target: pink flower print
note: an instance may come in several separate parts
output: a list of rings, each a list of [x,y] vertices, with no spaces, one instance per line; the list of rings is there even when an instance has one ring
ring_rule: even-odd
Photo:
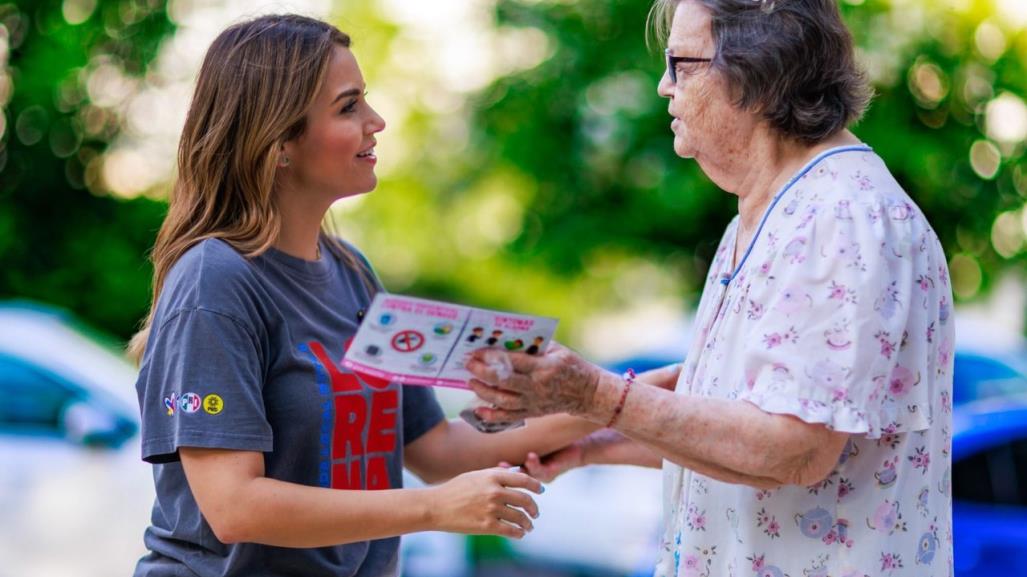
[[[769,274],[771,268],[772,262],[769,260],[760,265],[758,270],[758,274],[763,277],[767,277]]]
[[[880,342],[880,355],[890,360],[895,350],[895,344],[889,340],[890,334],[885,331],[879,331],[873,336]]]
[[[687,523],[690,529],[694,531],[706,531],[706,523],[705,510],[700,511],[696,505],[691,505],[688,510]]]
[[[798,335],[794,327],[790,327],[788,331],[784,333],[772,333],[764,336],[764,342],[767,349],[772,349],[786,342],[797,343]]]
[[[844,499],[854,491],[854,486],[852,482],[844,478],[840,478],[838,487],[837,496],[837,501],[840,502]]]
[[[683,575],[690,577],[696,577],[699,575],[700,565],[700,560],[698,556],[694,554],[685,555]]]
[[[757,491],[756,496],[757,501],[761,501],[767,498],[771,495],[771,491],[763,489],[765,490],[761,490]]]
[[[767,513],[765,508],[761,508],[756,516],[757,522],[757,526],[761,527],[769,523],[771,516]]]
[[[899,435],[891,433],[884,433],[877,441],[877,446],[887,446],[891,448],[891,449],[895,449],[899,443],[901,439]]]
[[[835,281],[831,281],[831,285],[829,288],[829,299],[834,300],[843,300],[846,295],[846,289],[845,285],[840,284]]]
[[[928,326],[926,330],[926,339],[928,343],[933,343],[933,338],[936,330],[935,327],[935,322],[932,321]]]
[[[754,555],[746,558],[752,562],[752,571],[757,573],[762,570],[765,564],[765,554],[762,554],[758,556]]]
[[[919,469],[925,475],[930,464],[930,454],[926,451],[926,447],[922,446],[915,449],[915,454],[907,457],[909,461],[913,464],[914,468]]]
[[[920,380],[919,372],[915,375],[907,368],[897,364],[893,369],[889,381],[889,392],[892,397],[899,398],[906,396],[912,388],[919,384]]]
[[[894,570],[903,568],[903,563],[899,554],[891,553],[881,553],[881,571],[893,572]]]
[[[791,264],[798,264],[804,262],[806,258],[805,254],[806,250],[807,241],[805,237],[800,236],[792,239],[786,246],[783,253]]]
[[[917,284],[922,291],[926,292],[934,286],[934,281],[930,276],[924,275],[920,275],[917,280]]]
[[[949,279],[948,272],[947,268],[945,264],[942,264],[938,266],[939,272],[939,278],[944,286],[948,287]]]
[[[948,391],[942,391],[940,396],[941,398],[941,403],[943,410],[946,414],[950,414],[952,411],[952,405],[951,396]]]
[[[764,307],[761,303],[754,301],[756,300],[749,299],[749,305],[747,315],[748,320],[757,320],[761,319],[764,313]]]
[[[780,537],[780,525],[777,521],[775,516],[771,516],[766,512],[765,508],[762,508],[757,514],[757,527],[763,528],[764,533],[773,539]]]
[[[792,286],[784,288],[780,295],[780,299],[774,308],[786,316],[790,316],[805,309],[812,307],[813,303],[812,297],[808,293],[796,286]]]

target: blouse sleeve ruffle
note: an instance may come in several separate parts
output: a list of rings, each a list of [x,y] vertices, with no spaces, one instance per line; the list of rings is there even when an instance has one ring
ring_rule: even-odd
[[[744,346],[745,386],[740,397],[769,413],[786,414],[839,431],[879,438],[883,435],[923,430],[930,426],[938,371],[951,355],[951,342],[939,343],[939,323],[947,322],[947,283],[942,280],[944,261],[937,263],[936,239],[922,218],[892,218],[912,214],[869,201],[846,211],[843,218],[827,203],[813,203],[779,229],[785,232],[761,269],[751,280],[748,298],[763,305]]]

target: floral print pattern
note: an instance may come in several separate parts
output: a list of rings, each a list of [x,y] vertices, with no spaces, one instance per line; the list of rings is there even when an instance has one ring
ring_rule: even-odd
[[[677,386],[679,394],[748,401],[770,413],[785,414],[852,434],[832,474],[811,487],[785,486],[767,491],[721,482],[666,462],[664,471],[666,530],[656,575],[752,575],[772,577],[865,577],[870,575],[942,577],[952,575],[950,474],[952,358],[954,341],[951,291],[945,257],[932,228],[871,149],[861,146],[830,150],[811,162],[773,201],[746,258],[732,263],[738,218],[729,225],[713,260],[696,317],[696,334]]]

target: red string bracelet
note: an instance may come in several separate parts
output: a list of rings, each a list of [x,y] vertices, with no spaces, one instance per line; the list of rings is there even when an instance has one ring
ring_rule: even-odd
[[[607,423],[606,428],[611,428],[617,421],[624,407],[627,396],[636,377],[634,370],[629,368],[622,376],[625,382],[625,386],[622,390],[620,398],[618,403],[609,422]]]

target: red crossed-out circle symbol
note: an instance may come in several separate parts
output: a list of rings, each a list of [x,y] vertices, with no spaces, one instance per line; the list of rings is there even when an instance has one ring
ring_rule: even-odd
[[[391,344],[394,349],[400,352],[414,352],[423,346],[425,342],[424,336],[419,332],[411,330],[404,330],[397,333],[391,340]]]

